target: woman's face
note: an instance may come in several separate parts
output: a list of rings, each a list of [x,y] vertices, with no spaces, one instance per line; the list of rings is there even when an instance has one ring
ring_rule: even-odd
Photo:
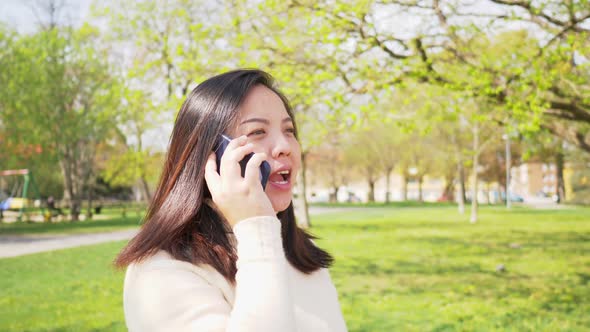
[[[265,191],[276,213],[287,209],[292,199],[292,189],[297,175],[300,168],[301,156],[300,146],[294,135],[294,125],[280,97],[263,85],[257,85],[250,90],[240,107],[237,126],[230,135],[237,137],[245,134],[248,138],[248,142],[254,144],[254,151],[267,153],[267,161],[271,167],[271,173]]]

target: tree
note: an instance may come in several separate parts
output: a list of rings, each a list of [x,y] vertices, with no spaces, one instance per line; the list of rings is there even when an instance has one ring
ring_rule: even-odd
[[[344,167],[348,166],[354,168],[359,175],[366,181],[368,188],[368,194],[367,199],[370,203],[375,201],[375,186],[376,182],[383,174],[383,164],[381,158],[381,154],[389,151],[383,151],[383,146],[381,143],[384,139],[379,132],[373,131],[371,127],[365,126],[350,132],[344,148]]]
[[[496,138],[491,143],[488,149],[487,149],[480,154],[479,163],[482,167],[482,171],[480,173],[480,178],[487,183],[496,182],[501,189],[505,194],[505,198],[509,197],[507,188],[506,177],[506,142],[503,137],[502,140]],[[512,167],[521,165],[522,159],[522,146],[519,141],[511,138],[510,143],[511,159],[510,163]],[[488,193],[488,203],[489,201],[489,191]],[[499,132],[497,136],[501,135]]]
[[[483,98],[488,103],[496,104],[503,124],[516,122],[520,132],[535,132],[543,128],[590,153],[589,107],[590,29],[590,10],[587,1],[559,1],[555,0],[527,1],[489,0],[474,6],[463,1],[415,0],[392,0],[388,1],[365,1],[350,3],[339,1],[318,1],[312,2],[292,1],[284,5],[310,15],[320,13],[322,25],[336,29],[330,34],[345,40],[348,47],[339,50],[355,60],[353,64],[342,65],[340,70],[348,83],[361,93],[366,88],[378,90],[405,84],[409,81],[427,82],[438,85],[450,91],[470,91],[473,97]],[[484,53],[485,41],[484,35],[495,41],[500,52]],[[409,16],[418,24],[401,27],[388,22],[406,22]],[[515,31],[515,20],[521,30]]]
[[[297,181],[299,197],[295,201],[298,223],[304,228],[310,227],[306,199],[306,170],[309,158],[312,162],[317,148],[321,149],[326,137],[337,137],[347,125],[342,115],[350,101],[347,99],[345,86],[335,69],[334,63],[342,60],[334,57],[337,53],[329,37],[328,30],[321,30],[324,26],[313,24],[320,17],[312,13],[308,14],[290,7],[288,3],[273,1],[265,1],[258,3],[247,1],[232,1],[227,14],[231,21],[223,32],[228,45],[225,51],[232,54],[232,65],[242,67],[258,67],[271,73],[277,80],[281,89],[289,98],[295,112],[302,149],[302,178]]]
[[[157,128],[158,122],[154,121],[151,117],[158,114],[151,95],[141,90],[131,90],[127,87],[123,89],[122,104],[126,106],[120,113],[120,120],[116,129],[116,137],[115,144],[111,148],[109,161],[103,165],[103,174],[106,181],[111,182],[115,185],[123,185],[132,186],[139,184],[144,201],[150,201],[152,197],[149,184],[154,182],[158,174],[158,161],[162,161],[156,154],[152,147],[145,147],[145,136],[149,131]]]
[[[11,65],[5,68],[9,82],[4,87],[3,94],[10,96],[2,101],[2,121],[8,142],[16,142],[20,144],[39,145],[43,151],[51,152],[59,163],[64,183],[64,198],[71,202],[72,220],[78,220],[85,188],[89,188],[94,180],[95,172],[93,164],[96,145],[106,139],[116,120],[117,92],[117,83],[110,75],[108,66],[104,60],[106,56],[94,43],[98,31],[85,24],[79,29],[55,27],[49,30],[43,30],[31,35],[20,36],[15,42],[12,51],[5,60]]]
[[[227,16],[221,15],[220,5],[204,1],[177,0],[164,2],[152,1],[132,2],[113,0],[95,5],[92,10],[94,19],[106,20],[108,29],[103,32],[103,39],[114,50],[126,50],[120,53],[112,52],[110,60],[114,65],[124,86],[122,97],[123,106],[118,125],[118,132],[124,147],[105,167],[104,175],[106,179],[117,184],[133,185],[137,183],[145,200],[151,200],[150,184],[157,175],[155,166],[160,159],[157,150],[163,148],[146,141],[149,134],[161,129],[161,122],[173,122],[173,116],[182,100],[196,83],[220,71],[229,62],[223,58],[222,47],[210,47],[223,41],[223,24],[227,22]],[[211,16],[219,16],[219,21],[207,20]]]
[[[331,190],[329,197],[329,201],[333,203],[337,201],[338,195],[340,188],[348,183],[350,179],[350,172],[344,163],[343,148],[340,138],[333,134],[327,138],[324,144],[315,148],[307,154],[307,158],[308,162],[307,167],[312,173],[315,180],[314,183],[327,185]]]
[[[376,5],[363,18],[355,23],[355,27],[369,32],[360,41],[381,50],[383,55],[412,64],[406,72],[396,77],[413,77],[441,85],[454,90],[468,90],[501,106],[506,116],[518,121],[523,130],[535,131],[544,125],[555,134],[588,151],[588,125],[590,118],[588,98],[588,66],[590,31],[586,25],[590,18],[590,9],[585,1],[540,1],[536,2],[520,1],[490,0],[487,7],[495,7],[496,11],[474,12],[461,2],[445,3],[435,0],[419,1],[392,1],[382,5],[399,14],[405,9],[416,15],[429,18],[430,25],[415,30],[409,38],[400,38],[390,31],[378,29],[374,17]],[[515,20],[521,22],[528,32],[514,31],[498,38],[497,46],[507,51],[501,56],[484,53],[481,48],[481,36],[486,33],[498,36],[499,32],[511,30],[508,25]],[[445,53],[451,55],[454,62],[461,65],[462,72],[468,73],[469,80],[462,79],[458,72],[445,70],[445,64],[450,58]],[[540,123],[543,115],[565,120],[570,126],[555,126],[553,121]],[[536,32],[540,39],[533,38],[531,32]]]
[[[524,141],[526,144],[526,149],[524,152],[524,159],[540,161],[546,163],[554,163],[556,167],[556,185],[555,192],[557,196],[557,203],[563,202],[567,199],[566,194],[564,172],[566,160],[566,156],[571,159],[573,159],[569,150],[578,150],[568,146],[568,145],[561,137],[553,135],[551,132],[545,129],[540,131],[538,134],[525,136]]]

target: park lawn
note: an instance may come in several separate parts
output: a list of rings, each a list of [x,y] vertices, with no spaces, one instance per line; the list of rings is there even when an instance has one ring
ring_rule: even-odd
[[[76,222],[72,222],[68,220],[62,221],[56,220],[51,223],[29,222],[0,222],[0,235],[15,235],[19,236],[30,235],[35,236],[52,235],[50,236],[61,235],[115,231],[138,227],[145,213],[146,208],[144,205],[130,204],[126,205],[111,206],[103,208],[100,215],[89,221],[84,220]],[[347,203],[316,203],[311,205],[318,207],[343,208],[354,208],[379,207],[383,208],[418,207],[437,207],[448,206],[452,203],[429,203],[410,201],[405,202],[392,202],[388,204],[380,203],[365,203],[361,204]],[[34,213],[41,213],[40,210]],[[87,212],[84,208],[83,213]]]
[[[452,202],[423,202],[412,200],[405,201],[393,201],[388,203],[380,202],[366,202],[360,203],[338,202],[333,203],[331,202],[319,202],[309,203],[309,206],[316,207],[350,208],[388,208],[408,208],[406,207],[423,208],[446,207],[456,206],[456,203]]]
[[[314,231],[325,239],[319,242],[335,254],[337,261],[331,272],[340,294],[343,311],[351,331],[559,331],[590,330],[590,214],[590,208],[554,211],[532,210],[517,208],[510,212],[500,208],[487,208],[482,210],[479,223],[472,225],[467,222],[467,216],[461,216],[452,208],[439,208],[376,209],[362,213],[348,213],[318,221]],[[503,263],[507,271],[499,274],[495,268]]]
[[[45,235],[71,234],[90,233],[115,231],[133,228],[137,228],[141,222],[141,218],[135,214],[128,215],[125,217],[118,216],[114,215],[108,215],[109,219],[105,220],[96,220],[72,222],[70,221],[62,221],[50,223],[43,223],[37,222],[29,223],[25,222],[9,223],[0,223],[0,235],[36,235],[40,236]]]
[[[124,274],[111,268],[111,261],[125,243],[120,241],[103,244],[49,252],[13,258],[0,259],[0,284],[2,295],[0,299],[0,331],[125,331],[122,307],[122,282]]]
[[[350,331],[582,331],[590,328],[590,208],[563,210],[532,210],[516,208],[509,212],[501,208],[482,208],[479,224],[471,225],[451,207],[408,208],[361,209],[314,216],[312,232],[322,238],[317,242],[337,258],[331,274],[339,292],[342,309]],[[111,270],[110,263],[124,242],[104,244],[0,260],[0,331],[125,331],[122,304],[123,273]],[[506,272],[495,272],[498,264],[504,264]]]

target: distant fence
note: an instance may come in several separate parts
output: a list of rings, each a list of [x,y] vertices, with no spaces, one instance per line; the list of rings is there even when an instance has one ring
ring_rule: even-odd
[[[93,219],[93,217],[101,215],[119,216],[124,218],[133,216],[137,217],[141,217],[145,214],[147,207],[147,202],[143,201],[133,201],[114,199],[106,199],[102,198],[92,201],[89,209],[87,200],[82,201],[80,214],[83,219]],[[71,204],[69,200],[56,200],[50,203],[46,200],[27,200],[22,203],[25,205],[22,221],[31,221],[38,222],[43,221],[47,222],[68,220],[71,216]],[[17,211],[11,208],[8,208],[0,210],[0,222],[12,222],[21,220]]]

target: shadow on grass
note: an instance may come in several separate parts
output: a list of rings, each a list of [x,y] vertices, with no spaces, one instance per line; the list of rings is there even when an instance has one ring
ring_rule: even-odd
[[[124,322],[118,322],[116,321],[102,327],[96,328],[88,328],[80,324],[73,324],[68,326],[64,326],[55,328],[47,329],[46,328],[30,329],[25,330],[25,332],[49,332],[47,331],[56,332],[60,332],[83,331],[93,332],[116,331],[125,331],[126,329]]]
[[[22,222],[12,223],[6,223],[0,224],[0,235],[18,235],[41,234],[79,233],[87,232],[89,233],[95,231],[96,229],[115,230],[121,228],[127,228],[141,225],[141,217],[128,217],[126,218],[116,218],[105,220],[98,220],[73,222],[69,221],[49,223],[26,223]]]
[[[534,249],[550,249],[548,248],[577,249],[581,248],[586,244],[590,244],[590,234],[570,231],[536,232],[530,232],[512,231],[509,235],[487,234],[478,233],[472,234],[472,240],[466,240],[449,237],[441,237],[406,236],[399,241],[409,241],[426,244],[435,248],[440,247],[460,249],[463,252],[467,254],[475,250],[477,254],[487,255],[490,254],[512,254]]]
[[[391,232],[418,231],[422,229],[427,230],[440,230],[455,232],[463,232],[466,227],[465,223],[450,221],[414,221],[410,222],[406,221],[392,221],[390,222],[381,220],[376,222],[344,222],[316,223],[309,231],[313,233],[319,230],[319,232],[336,231],[340,234],[374,234],[378,237],[382,236],[383,232]],[[477,228],[472,228],[473,231],[477,231]]]
[[[484,268],[479,263],[452,264],[433,261],[429,262],[418,262],[407,260],[393,260],[385,265],[360,259],[352,259],[346,264],[339,267],[349,273],[357,275],[374,276],[378,276],[400,274],[438,275],[469,274],[485,274],[503,278],[503,275],[492,270]]]
[[[456,238],[444,236],[403,235],[391,242],[377,249],[382,256],[372,262],[355,255],[353,249],[350,256],[341,264],[337,263],[346,273],[369,276],[392,276],[396,274],[446,275],[483,274],[500,278],[528,278],[528,275],[518,273],[509,269],[501,273],[495,271],[498,265],[540,253],[552,252],[557,253],[574,253],[578,251],[583,254],[590,243],[590,234],[571,231],[535,232],[518,232],[508,234],[474,234],[473,239]],[[577,277],[581,286],[590,283],[590,274],[578,273]],[[400,255],[395,248],[421,248],[418,250],[406,251]],[[488,257],[498,257],[497,262],[489,262]],[[438,248],[445,248],[445,253],[441,252]],[[391,258],[387,258],[387,253],[391,253]],[[405,260],[404,257],[413,257]]]
[[[579,249],[586,245],[586,246],[590,245],[590,233],[582,233],[570,231],[554,231],[552,232],[532,232],[518,238],[522,240],[524,248],[562,248]]]
[[[449,207],[453,207],[457,205],[455,203],[447,202],[429,202],[407,201],[402,202],[395,202],[385,203],[381,202],[367,203],[312,203],[308,205],[311,207],[336,207],[340,208],[344,207],[357,208],[372,208],[376,207],[385,208],[405,208],[409,207],[420,208],[432,208]]]

